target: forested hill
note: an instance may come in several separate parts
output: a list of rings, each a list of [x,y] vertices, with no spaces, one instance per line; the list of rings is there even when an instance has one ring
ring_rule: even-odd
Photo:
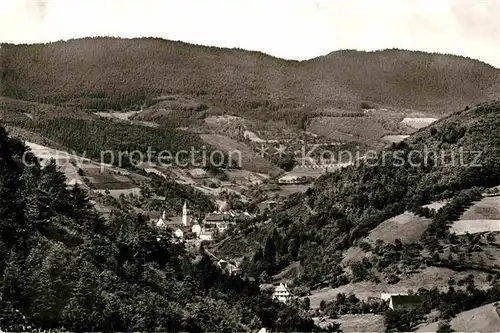
[[[500,91],[500,70],[481,62],[463,57],[398,50],[389,50],[372,52],[338,51],[325,56],[302,62],[281,60],[261,53],[242,50],[200,46],[151,38],[141,39],[87,38],[47,44],[21,45],[2,44],[0,51],[1,94],[19,99],[55,104],[64,102],[87,107],[120,109],[139,106],[155,97],[179,94],[202,100],[203,106],[229,113],[247,114],[264,119],[297,119],[297,115],[322,107],[358,108],[361,102],[441,113],[451,112],[477,101],[483,101]]]
[[[243,230],[221,244],[218,250],[228,254],[241,255],[241,249],[255,248],[255,254],[248,263],[247,271],[257,277],[265,271],[269,275],[275,274],[292,262],[299,261],[302,268],[301,283],[311,286],[327,281],[335,286],[360,277],[344,274],[340,266],[346,250],[384,221],[409,210],[434,220],[420,240],[406,255],[406,259],[413,258],[417,264],[437,265],[443,263],[440,258],[430,257],[439,247],[456,241],[448,231],[449,223],[454,220],[464,207],[480,197],[482,189],[500,184],[500,102],[494,102],[458,112],[415,134],[406,140],[384,151],[378,153],[377,157],[322,177],[306,193],[292,196],[281,210],[272,215],[270,223],[255,223],[242,226]],[[398,265],[405,262],[397,251],[385,259],[383,264],[371,263],[382,272],[390,264]],[[436,214],[420,206],[444,199],[450,200],[447,205]],[[450,266],[460,266],[464,262],[451,262]],[[430,152],[426,163],[425,151]],[[366,263],[361,267],[371,267]]]
[[[8,136],[4,128],[0,128],[0,331],[35,331],[39,330],[74,331],[157,331],[224,332],[258,330],[263,327],[278,331],[313,331],[317,329],[306,312],[297,306],[285,306],[271,300],[270,296],[261,293],[257,284],[223,274],[212,262],[202,248],[196,259],[187,253],[183,246],[171,241],[172,233],[151,228],[145,216],[123,214],[106,223],[89,202],[84,191],[77,186],[67,189],[64,176],[53,162],[42,168],[31,153],[25,155],[26,149],[23,143]]]

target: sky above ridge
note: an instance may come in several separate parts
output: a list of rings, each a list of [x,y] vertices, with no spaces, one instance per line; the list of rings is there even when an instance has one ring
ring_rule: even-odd
[[[44,42],[91,36],[144,37],[157,37],[211,46],[232,47],[261,51],[281,58],[303,60],[326,54],[341,49],[374,50],[388,48],[397,48],[454,54],[471,57],[500,68],[500,0],[0,0],[0,41],[14,43]]]

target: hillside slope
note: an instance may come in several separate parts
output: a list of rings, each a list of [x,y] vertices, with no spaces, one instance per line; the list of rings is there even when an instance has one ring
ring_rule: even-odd
[[[78,186],[67,188],[64,176],[53,161],[42,168],[23,143],[8,136],[4,128],[0,126],[0,257],[0,331],[140,331],[203,332],[255,331],[265,326],[275,331],[312,331],[316,329],[310,317],[298,308],[273,302],[269,296],[259,291],[258,285],[223,273],[202,250],[195,256],[187,252],[185,247],[173,241],[170,229],[153,228],[145,215],[120,212],[107,222],[96,211],[87,197],[88,193]],[[154,192],[169,195],[169,200],[181,201],[182,189],[177,186],[163,186]]]
[[[497,303],[485,305],[468,311],[462,312],[450,321],[451,328],[457,332],[495,332],[500,326],[500,316],[498,308],[496,307]],[[439,323],[433,323],[421,327],[415,332],[430,332],[435,331],[439,328]]]
[[[357,110],[362,102],[440,113],[448,113],[475,102],[486,100],[495,93],[500,82],[500,70],[480,62],[462,57],[396,50],[389,50],[373,52],[341,51],[307,61],[286,61],[260,53],[241,50],[199,46],[151,38],[143,39],[88,38],[47,44],[23,45],[3,44],[0,50],[0,70],[2,82],[0,94],[26,100],[53,103],[63,103],[101,109],[111,108],[120,109],[153,102],[154,97],[174,98],[178,95],[187,96],[198,103],[188,114],[203,112],[208,108],[225,112],[244,114],[263,119],[287,120],[296,123],[301,119],[300,115],[325,107],[337,107]]]
[[[461,240],[449,234],[449,224],[458,218],[462,209],[481,196],[481,187],[490,187],[500,184],[500,137],[499,102],[494,102],[456,113],[415,134],[403,142],[379,153],[376,157],[320,178],[313,187],[304,194],[292,196],[280,211],[271,216],[271,222],[262,224],[258,219],[255,225],[245,225],[241,230],[244,235],[255,235],[256,242],[247,239],[247,244],[261,243],[252,261],[248,263],[249,270],[258,276],[264,270],[270,274],[280,270],[290,262],[299,260],[303,269],[299,282],[312,286],[325,282],[335,286],[352,281],[367,279],[397,281],[398,276],[412,272],[426,266],[441,266],[465,269],[461,250],[471,252],[478,240],[465,239]],[[431,218],[425,230],[419,230],[421,238],[406,244],[398,240],[393,244],[373,240],[374,244],[357,244],[359,240],[383,222],[408,211]],[[358,245],[376,254],[371,260],[353,264],[351,270],[344,272],[340,265],[345,253],[353,245]],[[433,212],[420,206],[442,200],[450,200],[437,212]],[[313,214],[296,214],[306,205],[312,206]],[[439,159],[424,158],[426,151],[438,154]],[[470,263],[469,268],[498,269]],[[448,258],[442,254],[443,248],[453,252]],[[231,242],[226,239],[226,248],[231,248]],[[465,151],[461,162],[458,154]],[[450,158],[455,153],[455,164]]]

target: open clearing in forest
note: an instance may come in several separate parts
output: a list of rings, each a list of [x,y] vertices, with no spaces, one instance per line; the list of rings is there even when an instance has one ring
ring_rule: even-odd
[[[404,213],[383,222],[373,229],[370,232],[366,238],[370,243],[374,244],[376,240],[380,239],[387,243],[393,243],[397,239],[404,243],[414,242],[419,240],[430,224],[432,220],[427,218],[418,216],[410,212],[404,212]]]
[[[203,134],[199,136],[210,145],[225,153],[237,163],[238,163],[241,169],[268,174],[278,174],[281,170],[268,160],[260,156],[252,150],[252,148],[245,144],[223,135],[209,134]]]
[[[467,233],[471,234],[476,233],[494,231],[500,231],[500,196],[487,196],[489,197],[484,197],[479,201],[475,203],[461,215],[460,219],[454,222],[450,228],[450,231],[459,235]]]
[[[450,325],[453,330],[457,332],[497,332],[500,328],[500,317],[497,309],[494,304],[488,304],[477,308],[460,313],[451,320]],[[436,332],[440,322],[435,322],[421,327],[415,332]]]
[[[414,118],[407,117],[402,120],[401,123],[416,129],[420,129],[428,126],[439,119],[436,118],[422,118],[418,117]]]
[[[454,222],[449,231],[458,235],[463,235],[467,233],[471,234],[478,233],[496,231],[500,231],[500,220],[461,220]]]
[[[483,198],[479,201],[475,203],[461,215],[460,220],[482,220],[486,219],[493,220],[500,220],[500,196],[490,196]]]
[[[379,314],[348,314],[342,315],[338,319],[323,318],[313,318],[314,322],[320,327],[325,328],[334,322],[340,324],[343,332],[384,332],[385,328],[384,321],[384,316]]]
[[[393,143],[398,143],[409,137],[409,135],[387,135],[383,137],[382,136],[382,140],[384,140]]]
[[[91,184],[94,189],[103,191],[107,190],[114,191],[118,196],[122,193],[126,194],[131,193],[137,194],[139,189],[136,183],[145,179],[145,177],[131,173],[123,169],[104,164],[97,163],[83,157],[60,150],[54,149],[30,142],[25,142],[32,152],[39,160],[42,165],[53,159],[65,176],[67,183],[72,185],[77,183],[80,184],[86,183]],[[79,174],[79,169],[82,169],[82,175]]]

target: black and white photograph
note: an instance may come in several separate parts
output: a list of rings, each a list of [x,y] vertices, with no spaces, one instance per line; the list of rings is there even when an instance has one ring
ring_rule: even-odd
[[[0,0],[0,332],[377,332],[500,332],[500,0]]]

